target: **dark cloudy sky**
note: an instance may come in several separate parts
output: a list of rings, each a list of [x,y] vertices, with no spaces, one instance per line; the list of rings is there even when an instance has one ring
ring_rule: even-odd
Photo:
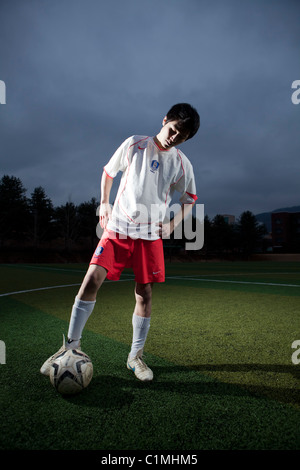
[[[6,105],[0,105],[0,178],[5,174],[20,177],[29,195],[35,187],[42,186],[55,205],[84,202],[100,195],[100,180],[103,166],[125,138],[133,134],[154,135],[160,130],[163,117],[175,102],[190,102],[198,109],[201,119],[201,127],[196,137],[180,146],[194,165],[199,202],[205,204],[205,213],[211,217],[221,213],[240,215],[245,209],[257,213],[300,204],[300,106],[292,103],[292,82],[300,79],[300,2],[295,0],[10,0],[0,0],[0,79],[6,83]]]

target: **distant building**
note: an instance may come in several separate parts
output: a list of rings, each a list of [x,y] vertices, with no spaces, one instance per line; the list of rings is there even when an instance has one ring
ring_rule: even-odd
[[[274,252],[279,251],[287,253],[300,253],[300,212],[274,212],[271,214],[272,218],[272,242]]]
[[[222,214],[222,216],[224,219],[226,223],[230,224],[234,224],[235,222],[235,217],[234,215]]]

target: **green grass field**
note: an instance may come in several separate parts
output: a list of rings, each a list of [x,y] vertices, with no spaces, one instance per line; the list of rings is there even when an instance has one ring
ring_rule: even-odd
[[[82,349],[93,359],[94,376],[90,386],[79,395],[67,398],[61,396],[54,390],[48,378],[41,375],[39,369],[44,360],[61,346],[62,334],[66,334],[72,304],[86,269],[86,265],[1,265],[0,338],[6,344],[6,364],[0,364],[0,449],[43,450],[119,450],[194,451],[199,450],[300,450],[300,366],[292,363],[292,343],[300,338],[300,263],[258,262],[166,264],[166,283],[154,286],[151,325],[145,350],[146,361],[154,373],[154,382],[141,384],[126,367],[132,332],[131,319],[134,306],[134,283],[131,271],[124,272],[120,282],[105,282],[99,293],[95,309],[84,330]]]

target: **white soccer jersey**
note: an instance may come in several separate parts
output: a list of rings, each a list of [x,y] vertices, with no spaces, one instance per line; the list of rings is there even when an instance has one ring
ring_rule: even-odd
[[[109,177],[114,178],[119,171],[123,173],[111,216],[107,228],[116,232],[127,235],[133,238],[139,238],[155,240],[159,238],[157,224],[163,221],[175,190],[181,194],[180,202],[186,204],[193,203],[197,198],[193,168],[189,160],[181,151],[174,147],[168,150],[161,150],[152,137],[140,136],[130,136],[117,150],[103,169]]]

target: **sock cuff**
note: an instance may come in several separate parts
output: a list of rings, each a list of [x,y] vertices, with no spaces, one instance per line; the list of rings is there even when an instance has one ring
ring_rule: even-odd
[[[77,296],[76,295],[74,305],[79,307],[90,306],[94,306],[96,302],[96,300],[94,301],[85,301],[80,299],[79,300]]]
[[[135,314],[133,314],[132,320],[132,324],[137,327],[139,328],[143,328],[149,326],[150,324],[150,317],[142,317]]]
[[[94,308],[96,301],[84,301],[77,298],[76,295],[72,309],[71,316],[69,324],[68,337],[70,339],[74,339],[79,340],[81,337],[82,331],[86,323]]]

